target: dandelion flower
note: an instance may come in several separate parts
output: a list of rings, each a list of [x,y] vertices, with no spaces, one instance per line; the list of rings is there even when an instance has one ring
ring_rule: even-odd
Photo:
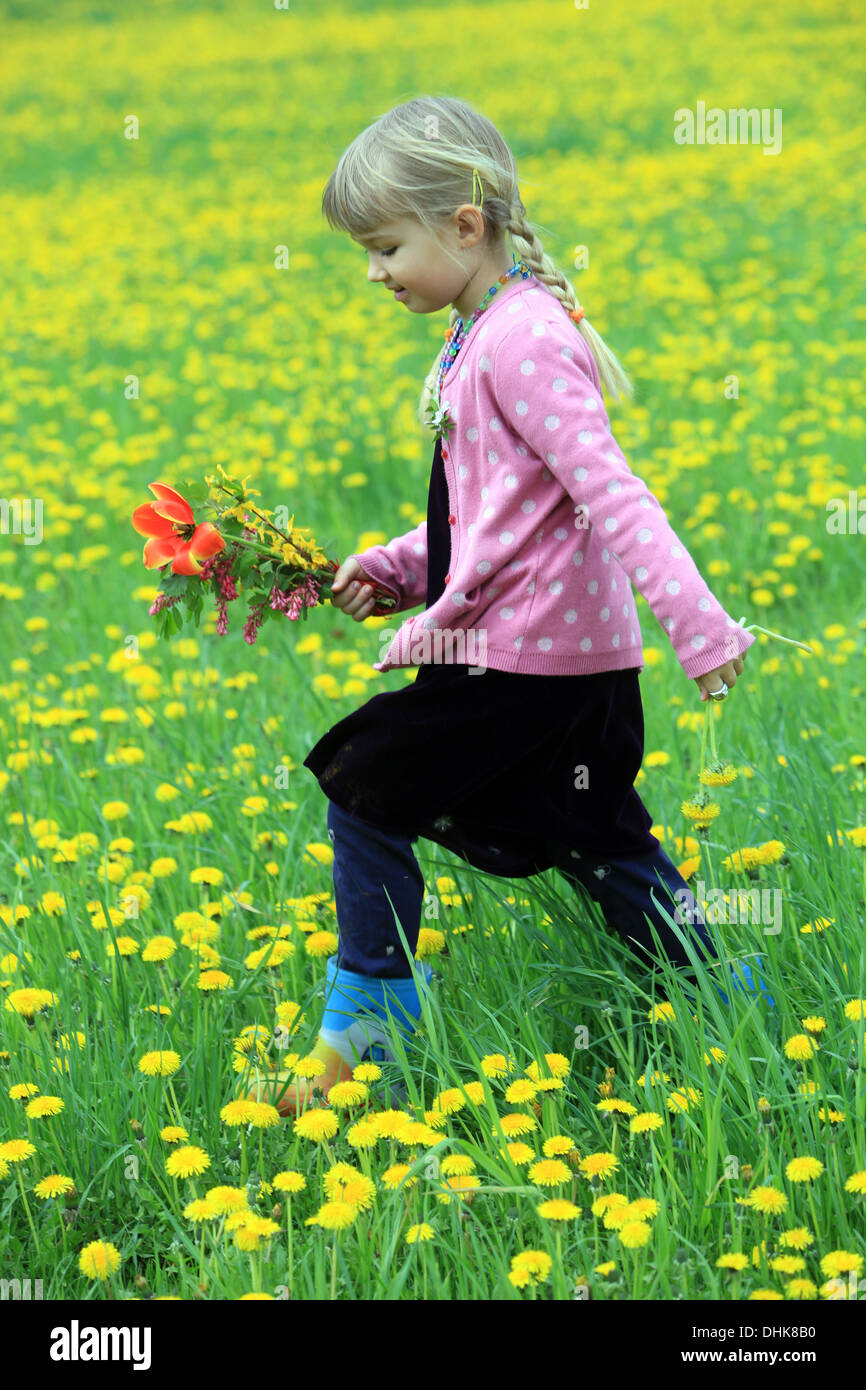
[[[8,1093],[11,1100],[19,1100],[28,1099],[38,1093],[39,1089],[34,1083],[28,1082],[16,1084],[9,1088]]]
[[[192,1200],[183,1210],[183,1215],[188,1221],[199,1222],[214,1218],[219,1215],[216,1206],[206,1198]]]
[[[642,1220],[646,1220],[654,1218],[658,1213],[660,1209],[660,1203],[655,1199],[647,1197],[634,1199],[629,1205],[629,1210]]]
[[[346,1229],[354,1223],[358,1214],[357,1208],[352,1204],[341,1201],[331,1201],[323,1204],[315,1215],[306,1219],[305,1224],[310,1225],[318,1224],[325,1229],[339,1231]]]
[[[189,1137],[187,1130],[181,1126],[173,1125],[166,1125],[159,1132],[161,1137],[165,1142],[174,1143],[185,1140]]]
[[[65,1107],[65,1103],[61,1098],[54,1096],[41,1096],[30,1101],[25,1108],[25,1113],[32,1118],[40,1118],[59,1114]]]
[[[784,1247],[789,1247],[795,1249],[804,1249],[809,1245],[814,1244],[814,1239],[810,1232],[805,1228],[795,1228],[788,1231],[782,1232],[779,1237],[779,1244]]]
[[[500,1117],[500,1125],[502,1133],[508,1138],[514,1135],[519,1135],[531,1132],[539,1128],[536,1119],[532,1116],[519,1113],[514,1113]]]
[[[650,1238],[651,1230],[648,1224],[640,1221],[632,1221],[623,1226],[618,1233],[619,1241],[627,1248],[640,1248],[646,1245]]]
[[[180,1065],[180,1057],[178,1053],[173,1051],[156,1051],[144,1054],[138,1063],[138,1067],[141,1072],[150,1076],[169,1076],[175,1073]]]
[[[480,1187],[480,1179],[471,1174],[442,1177],[442,1185],[447,1188],[448,1192],[437,1192],[437,1199],[441,1204],[448,1205],[451,1199],[449,1193],[453,1194],[470,1203],[475,1195],[473,1189]]]
[[[220,1110],[220,1119],[229,1126],[242,1125],[248,1124],[251,1119],[253,1102],[243,1099],[229,1102]]]
[[[671,1093],[666,1099],[667,1108],[673,1112],[680,1111],[688,1111],[691,1105],[698,1105],[702,1099],[702,1092],[692,1087],[687,1087]]]
[[[809,1278],[796,1278],[789,1281],[786,1285],[786,1296],[791,1299],[809,1300],[817,1298],[817,1287]]]
[[[552,1077],[557,1080],[562,1080],[569,1072],[571,1065],[570,1060],[562,1053],[545,1053],[544,1059]],[[527,1066],[526,1071],[533,1081],[543,1085],[545,1079],[540,1076],[540,1066],[534,1061]]]
[[[38,988],[23,988],[9,993],[4,1004],[8,1012],[15,1012],[26,1018],[31,1018],[37,1013],[47,1008],[53,1003],[57,1003],[57,996],[50,991]]]
[[[709,825],[720,813],[721,807],[716,803],[710,802],[702,803],[683,801],[680,808],[683,815],[688,819],[699,829]]]
[[[387,1191],[395,1191],[402,1186],[407,1190],[418,1185],[419,1178],[415,1177],[407,1177],[411,1170],[411,1165],[407,1163],[400,1163],[392,1165],[381,1174],[381,1180]]]
[[[604,1179],[611,1175],[614,1170],[619,1167],[619,1160],[614,1153],[600,1152],[589,1155],[581,1161],[579,1166],[581,1171],[586,1177]]]
[[[205,1198],[214,1208],[217,1214],[229,1216],[243,1212],[248,1209],[248,1201],[245,1189],[224,1185],[218,1185],[208,1190],[205,1194]]]
[[[334,955],[338,948],[338,935],[330,930],[319,930],[306,937],[304,943],[307,954],[315,958],[322,958]]]
[[[788,1199],[786,1195],[771,1185],[755,1187],[745,1200],[745,1204],[750,1206],[762,1214],[775,1214],[784,1210],[788,1204]]]
[[[596,1109],[602,1112],[629,1116],[637,1115],[637,1109],[633,1104],[623,1099],[617,1098],[608,1098],[597,1103]]]
[[[556,1158],[541,1159],[531,1166],[526,1173],[529,1181],[539,1186],[555,1186],[568,1181],[571,1176],[571,1171],[567,1164]]]
[[[186,1145],[174,1151],[166,1160],[166,1170],[169,1175],[175,1177],[187,1177],[199,1175],[209,1167],[211,1162],[210,1158],[204,1150],[194,1145]]]
[[[509,1104],[520,1104],[534,1100],[538,1087],[533,1081],[525,1079],[518,1079],[511,1083],[505,1091],[505,1101]]]
[[[263,1128],[280,1126],[282,1122],[280,1114],[276,1107],[266,1102],[249,1101],[250,1110],[248,1123],[255,1128]]]
[[[444,1175],[465,1175],[472,1172],[476,1166],[474,1161],[468,1154],[455,1153],[442,1158],[440,1165],[440,1172]]]
[[[99,1240],[95,1240],[84,1247],[79,1256],[79,1268],[84,1275],[91,1279],[106,1280],[120,1265],[120,1254],[113,1244]]]
[[[820,1261],[820,1267],[823,1273],[829,1277],[838,1276],[853,1270],[859,1278],[863,1267],[863,1257],[858,1254],[840,1250],[828,1252]]]
[[[405,1236],[406,1242],[411,1244],[420,1241],[432,1240],[434,1236],[433,1228],[427,1223],[420,1223],[410,1227]]]
[[[508,1074],[509,1070],[514,1069],[514,1064],[509,1062],[503,1054],[490,1054],[481,1059],[481,1070],[488,1079],[495,1079]]]
[[[582,1208],[565,1199],[551,1199],[539,1205],[536,1209],[539,1216],[546,1220],[561,1221],[566,1221],[575,1219],[581,1215]]]
[[[745,1268],[749,1262],[748,1257],[744,1254],[737,1252],[733,1252],[721,1255],[715,1262],[717,1268],[727,1269],[731,1269],[738,1272]]]
[[[549,1277],[552,1266],[552,1258],[547,1252],[538,1250],[525,1250],[512,1257],[509,1280],[518,1287],[523,1287],[527,1284],[536,1285],[546,1281]]]
[[[450,1115],[458,1112],[466,1106],[466,1098],[457,1087],[441,1091],[434,1099],[432,1109],[434,1113],[440,1113],[444,1115]]]
[[[648,1012],[647,1016],[650,1022],[663,1021],[675,1021],[675,1013],[674,1006],[668,1000],[653,1006]]]
[[[630,1119],[629,1128],[631,1133],[646,1133],[661,1128],[664,1123],[663,1117],[655,1112],[641,1112],[636,1114]]]
[[[276,1174],[273,1181],[273,1185],[276,1190],[293,1194],[304,1190],[307,1185],[306,1180],[301,1173],[293,1170],[287,1170]]]
[[[382,1075],[382,1070],[376,1063],[368,1062],[362,1062],[355,1066],[352,1073],[353,1080],[364,1083],[366,1083],[380,1079]]]
[[[535,1150],[529,1145],[521,1141],[515,1141],[506,1144],[507,1151],[512,1161],[517,1165],[527,1162],[535,1156]]]
[[[363,1083],[353,1079],[335,1083],[328,1092],[328,1104],[336,1109],[348,1108],[362,1104],[369,1094],[369,1088]]]
[[[30,1141],[22,1139],[11,1139],[0,1144],[0,1159],[15,1163],[26,1161],[36,1153],[36,1148]]]
[[[337,1134],[339,1126],[337,1116],[329,1109],[324,1108],[318,1109],[314,1108],[297,1117],[294,1121],[294,1133],[300,1137],[309,1139],[315,1142],[322,1142],[332,1138]]]
[[[211,991],[222,990],[233,986],[234,980],[224,971],[214,969],[203,971],[199,976],[197,983],[198,989],[202,991]]]
[[[790,1181],[797,1182],[812,1181],[821,1175],[824,1171],[824,1164],[816,1158],[811,1156],[796,1157],[789,1162],[786,1168],[786,1176]]]
[[[280,1229],[279,1225],[271,1219],[252,1213],[249,1220],[240,1225],[234,1233],[235,1242],[239,1249],[245,1251],[254,1251]]]
[[[628,1198],[623,1194],[615,1192],[611,1192],[600,1195],[592,1204],[591,1207],[592,1214],[597,1217],[604,1215],[611,1207],[626,1207],[629,1205]]]
[[[802,1026],[810,1033],[818,1034],[827,1027],[826,1019],[820,1016],[810,1016],[801,1020]]]
[[[34,1188],[35,1195],[42,1200],[47,1200],[58,1196],[71,1194],[76,1191],[74,1182],[71,1178],[64,1175],[50,1174],[40,1181]]]

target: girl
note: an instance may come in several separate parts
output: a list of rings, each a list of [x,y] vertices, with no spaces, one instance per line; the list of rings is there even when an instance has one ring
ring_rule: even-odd
[[[413,959],[425,885],[411,846],[422,835],[495,876],[524,877],[556,867],[600,904],[606,919],[648,967],[657,959],[653,929],[667,957],[688,973],[690,957],[659,907],[655,893],[703,963],[719,962],[717,952],[686,883],[650,832],[651,818],[633,785],[643,757],[642,646],[631,583],[643,593],[702,698],[726,699],[753,641],[713,597],[653,495],[630,469],[609,428],[600,388],[630,395],[629,378],[579,308],[572,287],[545,254],[520,199],[515,159],[494,125],[460,99],[425,97],[405,102],[364,130],[343,154],[324,191],[323,210],[330,224],[350,233],[370,254],[368,277],[417,315],[452,306],[446,340],[424,384],[418,416],[436,435],[426,520],[405,535],[346,559],[334,577],[331,602],[356,620],[424,605],[424,612],[404,622],[374,669],[419,666],[414,684],[375,697],[327,731],[304,760],[327,795],[340,949],[327,966],[327,1001],[314,1053],[324,1068],[313,1082],[280,1073],[275,1103],[289,1115],[351,1073],[358,1060],[388,1057],[387,1013],[410,1034],[432,971],[407,957],[394,919],[398,917]],[[748,965],[735,961],[734,987],[755,991]],[[390,611],[377,601],[373,585],[398,600]]]

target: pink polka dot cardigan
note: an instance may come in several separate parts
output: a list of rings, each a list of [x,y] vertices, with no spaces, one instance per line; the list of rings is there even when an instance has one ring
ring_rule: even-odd
[[[429,608],[403,622],[375,669],[383,671],[428,662],[434,630],[485,632],[484,665],[504,671],[568,675],[643,666],[642,638],[632,585],[643,595],[668,638],[687,677],[703,675],[746,651],[756,641],[720,606],[647,485],[632,472],[611,431],[594,358],[560,302],[534,277],[504,285],[472,328],[443,382],[441,395],[455,424],[441,446],[448,487],[452,546],[444,594]],[[399,613],[426,601],[427,550],[425,521],[406,534],[355,555],[365,573],[397,595]]]

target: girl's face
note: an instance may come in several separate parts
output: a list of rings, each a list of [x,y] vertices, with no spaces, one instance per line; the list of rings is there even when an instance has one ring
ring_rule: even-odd
[[[458,225],[448,229],[448,241],[455,259],[450,258],[423,225],[410,219],[402,219],[384,225],[372,233],[357,239],[370,257],[367,275],[369,282],[381,282],[394,297],[415,313],[431,313],[453,303],[466,287],[475,267],[471,254],[461,258],[461,246],[465,249],[467,244]],[[475,242],[470,225],[470,248]]]

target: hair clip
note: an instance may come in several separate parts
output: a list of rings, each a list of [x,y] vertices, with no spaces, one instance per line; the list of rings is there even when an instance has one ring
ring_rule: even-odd
[[[473,168],[473,192],[472,190],[473,206],[475,203],[475,188],[476,180],[477,178],[479,192],[480,196],[480,200],[478,204],[479,208],[483,207],[483,189],[477,169]]]

